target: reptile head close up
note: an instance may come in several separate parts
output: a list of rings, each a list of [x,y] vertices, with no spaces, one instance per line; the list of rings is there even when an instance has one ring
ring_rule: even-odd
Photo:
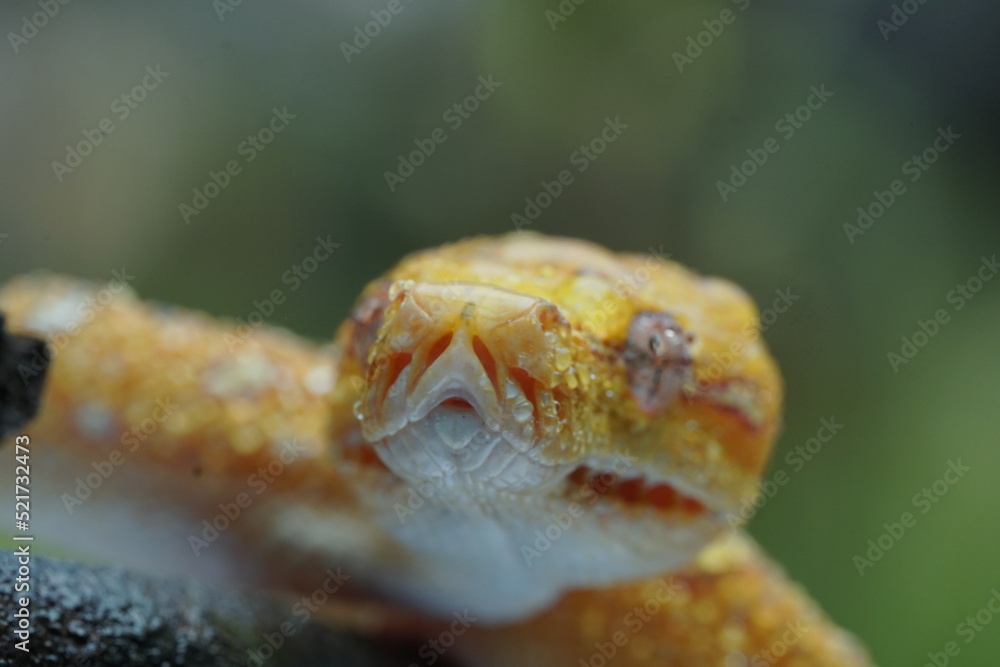
[[[465,594],[481,613],[499,618],[515,617],[546,602],[568,586],[599,584],[644,576],[684,565],[725,526],[725,518],[754,487],[779,427],[782,381],[759,336],[756,308],[742,291],[725,281],[697,276],[659,254],[617,255],[581,241],[517,234],[493,239],[475,239],[412,255],[366,289],[338,336],[344,370],[333,392],[335,442],[345,443],[338,455],[379,490],[375,511],[386,528],[413,551],[427,554],[427,587],[414,586],[410,594],[426,606],[443,587],[450,605]]]

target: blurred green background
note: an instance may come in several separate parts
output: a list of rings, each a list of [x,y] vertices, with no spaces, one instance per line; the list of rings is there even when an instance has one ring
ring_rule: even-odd
[[[507,232],[545,182],[569,168],[575,179],[529,226],[538,232],[581,237],[621,250],[660,248],[697,270],[734,279],[766,307],[785,288],[800,297],[764,334],[788,380],[787,419],[772,471],[785,470],[791,479],[754,519],[750,531],[840,622],[864,639],[881,665],[920,665],[951,640],[962,649],[954,665],[995,665],[1000,654],[1000,620],[968,636],[957,625],[981,610],[1000,583],[998,400],[1000,280],[988,281],[959,311],[947,296],[1000,250],[998,225],[999,7],[991,2],[902,2],[893,31],[890,2],[585,2],[579,5],[544,2],[399,2],[397,14],[347,60],[345,49],[389,1],[343,2],[69,2],[49,18],[36,2],[4,2],[0,14],[5,43],[0,45],[0,280],[38,267],[106,281],[121,267],[136,275],[133,286],[147,297],[243,319],[324,236],[341,245],[278,310],[271,321],[320,340],[329,336],[362,286],[408,251],[475,234]],[[907,510],[918,520],[862,577],[854,560]],[[438,127],[448,138],[392,191],[384,175]],[[617,116],[629,127],[582,173],[570,156]],[[951,315],[910,361],[894,370],[888,358],[941,307]],[[771,136],[780,148],[724,201],[717,186]],[[907,190],[866,231],[850,239],[845,228],[898,178]],[[189,222],[179,209],[232,159],[241,171]],[[923,515],[913,499],[958,459],[972,469]],[[799,470],[784,458],[831,417],[845,427]],[[294,119],[249,163],[239,146],[285,106]],[[960,137],[914,182],[903,166],[950,126]],[[480,75],[501,83],[457,128],[442,114],[475,92]],[[107,118],[114,127],[70,172],[52,166],[98,127]],[[812,86],[833,93],[792,135],[775,124],[807,102]],[[147,66],[169,74],[130,106],[120,97],[142,83]]]

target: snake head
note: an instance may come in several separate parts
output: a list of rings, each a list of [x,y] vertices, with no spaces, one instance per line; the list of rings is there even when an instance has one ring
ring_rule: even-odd
[[[426,606],[428,596],[479,604],[478,611],[501,619],[537,607],[568,587],[616,582],[682,566],[726,526],[726,517],[755,486],[779,426],[781,379],[758,334],[756,309],[743,292],[723,280],[702,278],[658,256],[616,255],[586,243],[521,234],[493,239],[476,239],[411,256],[366,290],[338,339],[346,359],[334,398],[335,438],[359,474],[378,475],[386,527],[443,572],[412,593]],[[470,539],[454,539],[459,525]]]

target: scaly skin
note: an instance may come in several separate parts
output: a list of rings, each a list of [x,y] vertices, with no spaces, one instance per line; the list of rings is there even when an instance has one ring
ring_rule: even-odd
[[[757,332],[757,312],[745,294],[728,282],[701,277],[657,255],[614,255],[587,243],[522,234],[471,240],[412,255],[366,289],[331,347],[321,348],[265,326],[249,333],[206,317],[144,305],[125,290],[119,294],[56,276],[27,276],[0,289],[0,305],[14,330],[48,336],[56,351],[42,413],[30,429],[40,460],[51,451],[52,475],[72,480],[118,448],[126,460],[94,495],[133,508],[184,517],[188,539],[160,540],[178,572],[311,591],[316,585],[313,566],[343,566],[385,621],[336,618],[371,629],[407,633],[398,616],[432,619],[469,608],[478,620],[452,650],[468,665],[577,665],[614,648],[616,665],[867,665],[867,658],[850,637],[836,628],[742,535],[728,534],[724,517],[754,490],[780,425],[781,379]],[[271,465],[260,494],[217,542],[199,542],[200,525]],[[80,522],[91,508],[72,501],[72,484],[51,494]],[[641,628],[629,613],[646,604]],[[135,497],[137,477],[147,492]]]

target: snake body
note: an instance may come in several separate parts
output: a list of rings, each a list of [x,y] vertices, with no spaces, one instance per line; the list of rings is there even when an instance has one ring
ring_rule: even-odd
[[[67,536],[81,523],[112,534],[88,541],[125,546],[131,540],[108,526],[106,507],[124,507],[152,530],[157,557],[135,553],[131,565],[307,591],[323,568],[342,567],[364,598],[419,619],[472,618],[453,654],[469,665],[577,665],[610,660],[619,665],[869,665],[855,641],[828,621],[743,534],[731,532],[726,520],[754,490],[780,426],[781,375],[759,336],[756,309],[742,290],[723,280],[698,276],[656,252],[617,255],[583,241],[514,234],[473,239],[413,254],[366,287],[331,345],[319,347],[266,324],[250,329],[185,311],[142,303],[132,293],[45,274],[12,279],[0,292],[12,329],[47,336],[55,353],[42,413],[29,430],[46,448],[38,478],[53,480],[50,532]],[[121,458],[97,490],[72,486],[113,451]],[[381,631],[409,632],[387,620]],[[128,549],[114,547],[117,560],[129,560]]]

